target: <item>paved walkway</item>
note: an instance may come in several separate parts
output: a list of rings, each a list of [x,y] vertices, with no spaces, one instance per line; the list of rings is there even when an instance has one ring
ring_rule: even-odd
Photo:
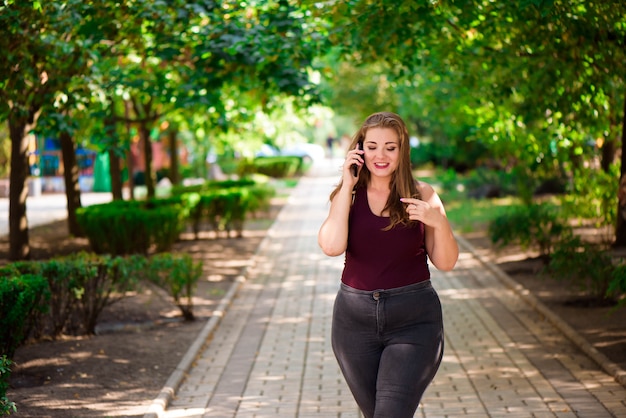
[[[234,287],[216,315],[207,325],[151,406],[145,417],[219,417],[223,418],[282,417],[361,417],[339,371],[331,349],[330,338],[331,313],[344,257],[327,258],[317,246],[317,231],[328,210],[327,196],[339,175],[338,170],[327,168],[302,179],[259,249],[254,267],[247,271],[246,280]],[[443,273],[433,269],[432,281],[442,300],[446,333],[446,349],[440,370],[425,395],[415,417],[626,417],[626,389],[587,356],[547,319],[502,282],[494,271],[485,267],[462,239],[462,251],[455,271]]]

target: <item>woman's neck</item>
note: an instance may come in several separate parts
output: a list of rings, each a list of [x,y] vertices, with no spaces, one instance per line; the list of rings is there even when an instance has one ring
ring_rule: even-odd
[[[378,191],[389,191],[390,189],[390,180],[387,178],[382,178],[372,177],[370,178],[369,187],[370,189]]]

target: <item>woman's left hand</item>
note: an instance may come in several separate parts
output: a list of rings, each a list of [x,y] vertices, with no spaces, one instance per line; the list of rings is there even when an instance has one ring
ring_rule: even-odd
[[[405,210],[407,211],[410,220],[419,221],[428,226],[436,228],[439,226],[444,219],[441,213],[438,209],[433,207],[428,203],[422,200],[413,198],[402,198],[401,201],[406,204]]]

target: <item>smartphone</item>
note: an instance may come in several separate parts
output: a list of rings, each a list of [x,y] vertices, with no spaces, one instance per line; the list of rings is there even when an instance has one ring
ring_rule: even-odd
[[[357,164],[353,164],[351,168],[352,168],[352,172],[354,177],[357,177],[358,175],[358,166]],[[363,142],[361,141],[360,140],[357,144],[357,146],[359,150],[363,150]]]

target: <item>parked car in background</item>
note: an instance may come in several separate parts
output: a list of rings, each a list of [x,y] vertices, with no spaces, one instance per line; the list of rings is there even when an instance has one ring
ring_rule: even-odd
[[[256,155],[258,157],[281,156],[293,156],[302,157],[306,163],[310,163],[314,161],[320,160],[325,158],[325,151],[323,147],[317,144],[305,143],[298,143],[279,149],[268,144],[264,144]]]

